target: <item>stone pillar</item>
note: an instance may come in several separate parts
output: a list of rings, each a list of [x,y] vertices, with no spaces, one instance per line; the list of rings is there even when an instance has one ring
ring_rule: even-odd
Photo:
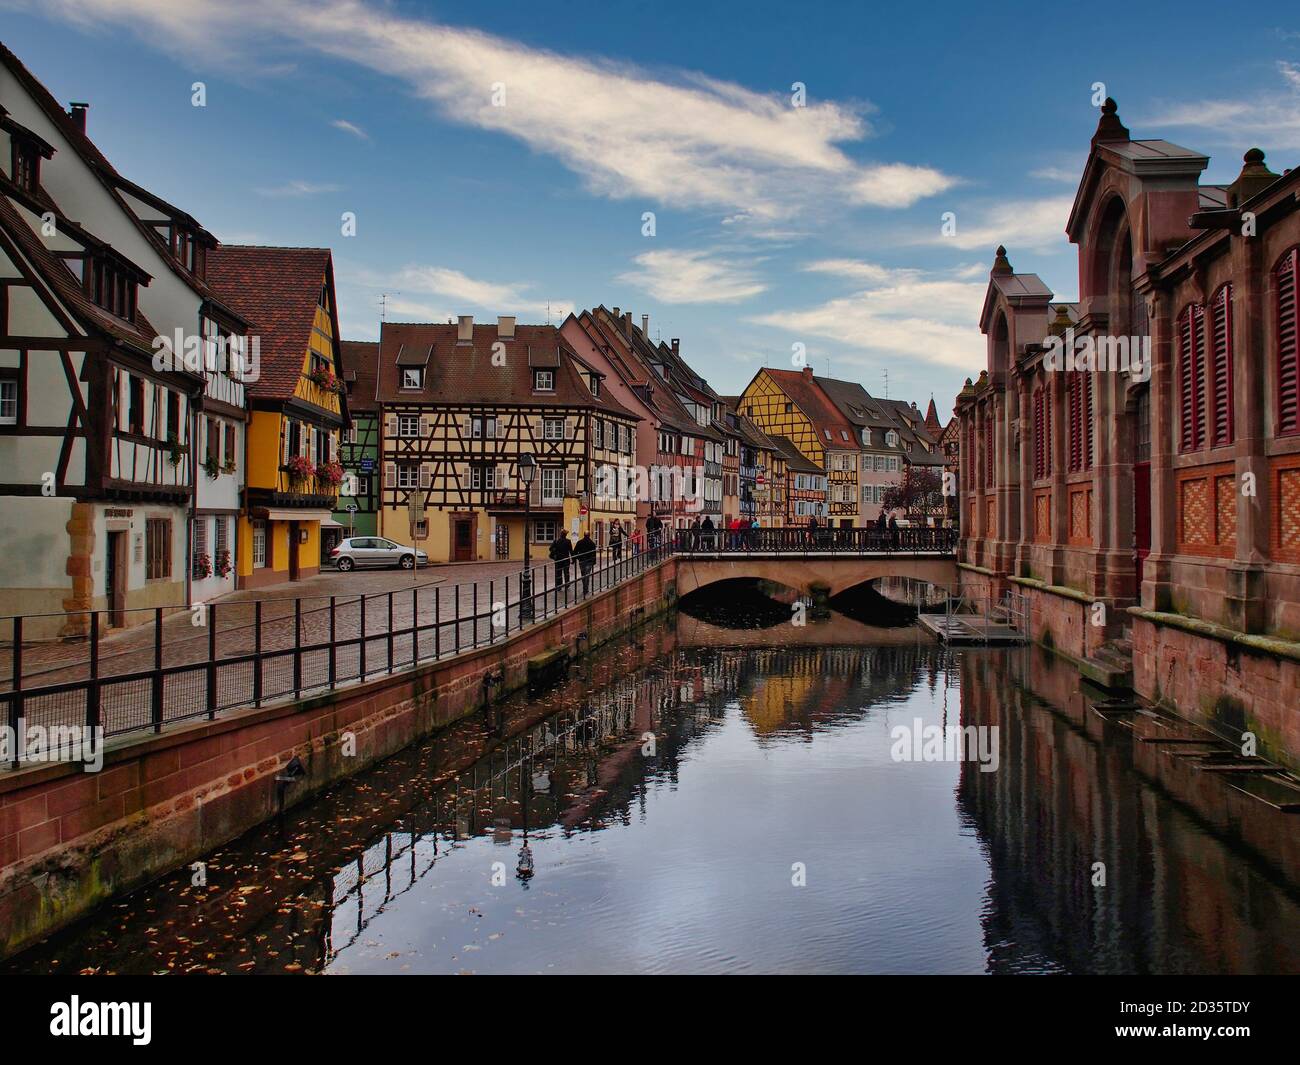
[[[70,595],[62,601],[66,616],[59,637],[81,637],[89,634],[91,612],[94,606],[94,583],[93,568],[95,541],[94,520],[94,505],[75,501],[71,506],[66,529],[69,535],[69,551],[65,569],[70,579]]]
[[[1272,477],[1266,453],[1266,428],[1269,424],[1266,384],[1270,377],[1268,266],[1263,260],[1262,241],[1234,235],[1232,242],[1233,275],[1236,279],[1233,295],[1233,420],[1237,507],[1237,541],[1231,593],[1225,604],[1225,622],[1243,632],[1262,633],[1267,631],[1265,572],[1271,549]],[[1254,496],[1244,495],[1242,485],[1253,479]]]
[[[1150,385],[1150,480],[1152,527],[1152,540],[1150,553],[1144,564],[1143,584],[1141,596],[1142,605],[1148,609],[1164,611],[1171,606],[1171,561],[1176,548],[1176,504],[1172,460],[1177,419],[1177,395],[1173,348],[1175,328],[1168,293],[1158,292],[1149,297],[1148,316],[1152,339],[1153,364]]]

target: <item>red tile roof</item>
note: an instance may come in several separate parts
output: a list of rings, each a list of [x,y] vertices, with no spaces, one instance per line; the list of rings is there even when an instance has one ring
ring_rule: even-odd
[[[820,443],[833,449],[858,449],[857,439],[853,428],[818,384],[814,375],[809,372],[768,368],[764,371],[780,386],[785,393],[813,423]],[[827,439],[825,430],[830,430],[831,438]]]
[[[253,398],[291,398],[301,377],[323,285],[329,284],[332,292],[332,257],[328,248],[293,248],[223,245],[208,252],[208,282],[221,299],[250,321],[249,337],[260,337],[260,375],[247,389]]]
[[[459,343],[457,324],[385,322],[382,326],[378,357],[377,399],[382,403],[469,404],[539,407],[573,406],[590,408],[636,420],[640,417],[622,406],[603,388],[599,397],[593,396],[581,374],[585,366],[554,325],[516,325],[513,339],[500,337],[496,323],[474,325],[472,342]],[[400,389],[399,354],[405,366],[425,366],[422,390]],[[554,392],[538,393],[533,390],[533,368],[555,369]],[[503,344],[504,365],[493,365],[494,345]]]
[[[378,410],[378,403],[376,398],[379,348],[378,342],[355,341],[344,340],[340,343],[346,369],[343,377],[348,384],[348,407],[351,412]]]

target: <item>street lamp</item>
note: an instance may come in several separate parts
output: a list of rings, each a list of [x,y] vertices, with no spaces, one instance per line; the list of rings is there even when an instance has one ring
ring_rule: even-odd
[[[518,475],[524,489],[525,505],[523,568],[520,578],[520,621],[531,621],[534,617],[530,563],[530,528],[531,486],[537,473],[537,464],[533,454],[525,453],[518,459]]]

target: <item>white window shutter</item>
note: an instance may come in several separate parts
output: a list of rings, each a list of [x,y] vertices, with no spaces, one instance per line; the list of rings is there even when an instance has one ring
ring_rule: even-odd
[[[385,435],[389,437],[395,437],[398,432],[398,419],[396,414],[387,414],[385,417]]]
[[[395,488],[397,483],[396,463],[386,463],[384,467],[384,483],[386,488]]]
[[[540,480],[534,480],[529,490],[529,498],[531,506],[540,506],[542,501]]]
[[[577,496],[577,470],[573,467],[568,467],[565,471],[565,491],[567,496]]]
[[[427,464],[421,464],[419,475],[419,484],[422,489],[426,489],[431,486],[432,478],[432,468]]]
[[[575,428],[574,419],[566,418],[564,421],[564,436],[566,440],[572,440],[575,435]]]
[[[420,435],[426,437],[431,435],[432,431],[432,419],[426,416],[421,416],[420,421]]]

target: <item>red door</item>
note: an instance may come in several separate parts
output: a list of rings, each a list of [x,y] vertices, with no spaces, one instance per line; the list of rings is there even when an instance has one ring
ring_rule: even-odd
[[[1137,586],[1136,593],[1140,595],[1144,561],[1150,552],[1151,540],[1150,473],[1149,463],[1142,462],[1134,465],[1133,472],[1134,506],[1133,512],[1135,563]]]

